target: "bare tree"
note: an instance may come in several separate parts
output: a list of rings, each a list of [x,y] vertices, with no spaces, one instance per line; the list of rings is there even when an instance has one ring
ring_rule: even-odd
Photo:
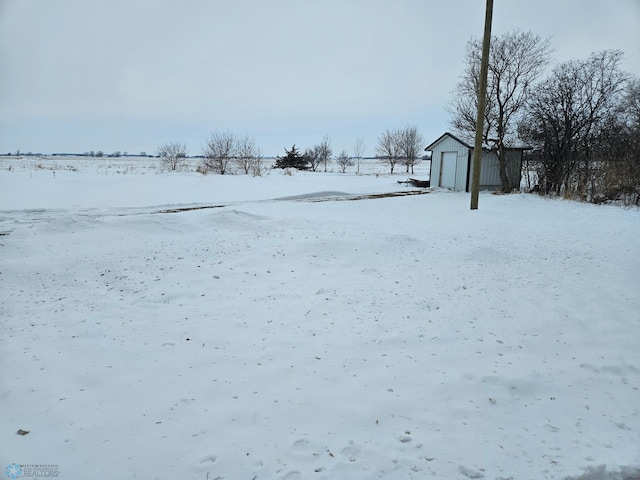
[[[347,168],[348,168],[354,165],[354,161],[349,156],[346,150],[343,150],[340,154],[336,159],[336,162],[338,165],[341,173],[346,173]]]
[[[360,164],[364,153],[365,147],[364,139],[362,137],[358,137],[354,145],[354,154],[356,162],[356,173],[360,174]]]
[[[327,172],[327,167],[331,157],[332,153],[331,142],[328,134],[323,137],[323,141],[317,146],[316,146],[320,164],[324,165],[324,172]]]
[[[399,158],[400,151],[399,146],[399,142],[400,132],[397,130],[393,131],[387,130],[382,133],[378,139],[378,144],[376,148],[376,154],[381,162],[388,164],[392,175]]]
[[[204,158],[202,163],[205,170],[212,170],[222,175],[228,173],[231,162],[235,158],[237,151],[237,144],[236,135],[231,132],[223,132],[218,131],[210,133],[210,137],[203,150]]]
[[[424,139],[415,126],[408,126],[398,132],[398,147],[400,155],[405,162],[407,174],[408,173],[414,174],[414,165],[421,160],[421,156],[424,146]]]
[[[315,146],[312,148],[307,148],[304,153],[304,157],[308,160],[311,170],[315,172],[320,164],[320,146]]]
[[[256,163],[258,158],[261,157],[260,151],[256,145],[254,138],[246,135],[237,140],[236,151],[236,161],[240,169],[246,174],[253,173],[255,176],[256,168]]]
[[[533,83],[549,63],[551,48],[550,41],[530,32],[513,31],[491,39],[483,136],[483,143],[489,145],[497,151],[500,167],[500,174],[503,191],[510,191],[511,187],[506,168],[506,148],[515,141],[515,128],[519,115],[524,108]],[[451,124],[457,131],[471,136],[475,133],[476,123],[482,43],[479,39],[471,39],[467,45],[465,70],[460,81],[454,91],[454,97],[448,108],[452,116]]]
[[[264,169],[264,158],[260,149],[256,149],[256,154],[252,160],[251,165],[251,174],[254,176],[261,176]]]
[[[175,171],[179,169],[180,165],[185,159],[187,155],[187,149],[186,145],[178,142],[172,141],[162,145],[158,148],[157,155],[161,159],[162,163],[168,170]]]

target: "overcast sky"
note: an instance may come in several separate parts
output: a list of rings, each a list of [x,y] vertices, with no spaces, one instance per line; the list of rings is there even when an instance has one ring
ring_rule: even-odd
[[[336,154],[345,149],[351,154],[356,137],[364,137],[367,156],[372,154],[380,132],[410,124],[418,127],[428,143],[450,129],[446,105],[462,70],[466,42],[472,37],[482,37],[485,0],[4,0],[0,0],[0,152],[84,152],[93,150],[155,153],[159,144],[171,140],[187,143],[191,155],[199,154],[212,129],[253,136],[265,155],[279,155],[294,143],[302,149],[315,145],[328,133]],[[621,68],[640,77],[640,0],[494,0],[493,34],[499,34],[515,29],[530,30],[552,40],[554,62],[587,57],[593,51],[618,48],[626,53]]]

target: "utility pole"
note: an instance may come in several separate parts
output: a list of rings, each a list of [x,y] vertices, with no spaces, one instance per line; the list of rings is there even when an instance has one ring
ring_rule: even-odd
[[[486,101],[487,80],[492,21],[493,0],[486,0],[486,7],[484,31],[478,99],[478,110],[477,114],[473,161],[472,181],[471,186],[471,210],[478,210],[478,202],[482,153],[482,136],[484,125],[484,116]]]

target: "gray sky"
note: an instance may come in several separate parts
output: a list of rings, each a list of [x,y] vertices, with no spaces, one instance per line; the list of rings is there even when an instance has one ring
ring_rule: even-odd
[[[411,124],[417,126],[428,143],[451,128],[445,106],[462,71],[466,40],[482,36],[485,1],[477,0],[0,0],[0,152],[84,152],[93,150],[155,153],[159,144],[173,139],[188,144],[189,154],[199,154],[212,129],[252,135],[266,156],[281,154],[294,143],[302,149],[315,145],[328,133],[336,154],[345,149],[351,154],[356,137],[364,137],[367,155],[371,155],[382,131]],[[513,29],[530,30],[552,40],[554,62],[587,57],[593,50],[620,49],[626,54],[621,68],[640,77],[640,0],[494,0],[493,34],[500,34]]]

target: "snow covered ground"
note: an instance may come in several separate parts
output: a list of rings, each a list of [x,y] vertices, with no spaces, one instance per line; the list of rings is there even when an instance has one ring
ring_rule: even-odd
[[[438,190],[422,195],[370,198],[364,195],[413,190],[396,182],[404,176],[272,172],[263,177],[162,173],[147,168],[102,170],[91,163],[47,167],[0,161],[0,465],[55,465],[61,479],[376,479],[427,478],[458,479],[639,479],[640,471],[640,211],[524,196],[481,194],[479,211],[469,211],[469,195]]]

